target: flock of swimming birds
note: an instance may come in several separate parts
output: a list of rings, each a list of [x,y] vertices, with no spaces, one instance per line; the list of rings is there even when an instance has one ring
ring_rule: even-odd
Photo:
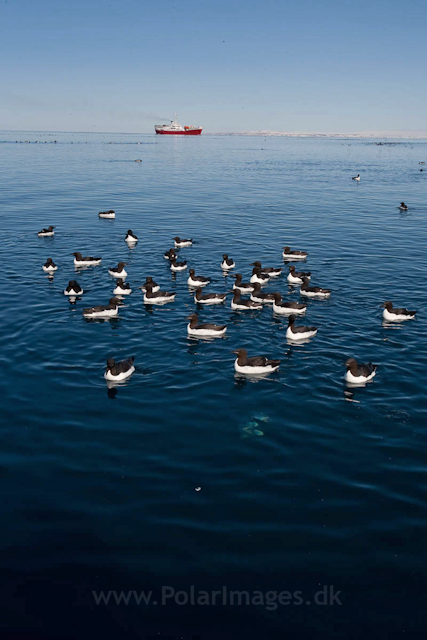
[[[283,301],[280,292],[267,293],[262,291],[263,286],[282,275],[283,268],[263,267],[260,261],[251,262],[252,273],[248,282],[243,282],[242,274],[234,273],[233,296],[230,307],[237,311],[249,311],[260,310],[266,305],[270,305],[274,313],[288,317],[286,337],[290,343],[302,344],[317,335],[318,327],[296,324],[297,317],[305,314],[307,307],[303,302]],[[128,274],[125,269],[126,263],[122,261],[107,271],[117,282],[108,304],[83,309],[83,316],[88,319],[105,319],[117,316],[124,296],[131,294],[132,289],[125,279]],[[277,371],[281,360],[258,356],[248,356],[246,349],[240,348],[232,351],[237,356],[234,363],[235,371],[241,374],[258,376]],[[204,293],[204,288],[211,282],[210,278],[197,275],[195,269],[189,268],[187,283],[194,296],[195,303],[201,305],[215,305],[225,303],[228,293]],[[287,278],[288,284],[299,287],[302,298],[325,299],[330,297],[332,290],[310,285],[311,271],[297,271],[295,265],[289,265]],[[377,365],[370,363],[359,363],[352,357],[345,362],[346,370],[345,379],[350,385],[363,386],[376,375]],[[191,336],[204,338],[221,337],[227,332],[227,326],[199,322],[197,312],[188,316],[187,334]],[[144,284],[138,288],[143,291],[145,305],[163,305],[174,301],[176,293],[161,290],[152,276],[148,276]],[[120,382],[127,379],[135,371],[134,357],[118,362],[109,357],[104,375],[106,380]],[[187,260],[179,261],[177,253],[180,249],[193,246],[193,239],[184,239],[177,236],[173,238],[174,247],[164,253],[164,258],[169,261],[171,272],[181,272],[188,269]],[[388,301],[383,304],[383,318],[388,322],[401,322],[415,318],[416,311],[393,307],[392,302]],[[102,257],[83,256],[80,252],[73,252],[75,269],[101,265]],[[282,252],[284,262],[304,262],[309,253],[284,246]],[[71,280],[63,292],[72,301],[85,293],[76,280]],[[236,266],[234,261],[228,254],[224,254],[220,267],[223,273],[230,273]],[[50,256],[41,268],[51,277],[59,269]],[[128,246],[135,246],[139,239],[129,228],[124,239]],[[56,227],[50,226],[37,233],[38,237],[54,237]],[[98,213],[100,218],[115,219],[115,210]],[[402,202],[399,208],[407,211],[407,206]],[[359,175],[352,179],[360,180]]]

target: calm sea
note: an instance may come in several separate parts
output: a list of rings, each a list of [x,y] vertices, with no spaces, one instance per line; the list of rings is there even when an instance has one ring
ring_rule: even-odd
[[[239,638],[414,638],[424,633],[426,489],[427,173],[418,162],[427,161],[427,141],[404,141],[378,146],[371,140],[296,139],[251,137],[211,137],[181,138],[139,135],[2,132],[0,136],[2,301],[0,315],[2,341],[0,386],[2,399],[0,460],[2,520],[1,543],[1,637],[22,639],[165,638],[232,640]],[[333,289],[329,301],[309,301],[305,322],[320,329],[310,343],[295,347],[286,344],[286,319],[275,318],[269,306],[260,312],[235,313],[228,303],[199,310],[201,320],[228,324],[226,338],[202,342],[186,337],[186,316],[196,308],[182,272],[173,277],[163,256],[175,235],[194,238],[194,245],[179,252],[199,274],[213,278],[209,291],[228,292],[234,281],[220,272],[221,254],[229,253],[246,280],[256,259],[268,266],[281,266],[283,245],[308,251],[313,284]],[[108,301],[115,285],[106,268],[125,260],[133,291],[115,321],[86,322],[81,309]],[[235,376],[233,348],[283,360],[279,373],[257,382]],[[349,395],[343,381],[345,359],[351,357],[379,364],[375,382]],[[107,357],[123,358],[134,355],[137,372],[113,393],[102,378]],[[177,292],[175,303],[156,308],[145,308],[139,287],[149,274],[164,288]],[[417,320],[392,327],[383,326],[380,305],[386,300],[418,310]],[[103,256],[102,265],[75,275],[71,252]],[[299,288],[290,288],[282,275],[264,289],[280,291],[287,300],[299,300]],[[85,288],[83,299],[71,304],[61,292],[73,277]],[[40,269],[48,256],[60,267],[51,281]],[[141,239],[134,249],[127,248],[123,236],[130,227]],[[36,231],[50,224],[56,225],[55,238],[37,238]],[[97,219],[99,210],[115,209],[115,221]],[[402,199],[410,206],[406,214],[396,208]],[[248,592],[230,600],[230,590]],[[97,604],[101,590],[108,601]],[[360,184],[350,178],[360,172]]]

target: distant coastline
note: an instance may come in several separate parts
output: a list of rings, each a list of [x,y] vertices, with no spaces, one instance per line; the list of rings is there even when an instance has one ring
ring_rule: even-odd
[[[427,131],[383,131],[373,132],[351,133],[327,133],[305,132],[288,132],[280,131],[262,130],[260,131],[254,131],[230,133],[206,133],[205,135],[243,136],[283,137],[288,137],[297,138],[301,137],[306,138],[331,138],[346,139],[350,138],[359,139],[365,139],[369,138],[376,139],[382,138],[395,139],[427,139]]]
[[[406,130],[394,131],[376,131],[352,133],[329,132],[325,133],[313,132],[292,132],[268,130],[252,131],[226,132],[204,132],[202,136],[237,136],[303,138],[338,139],[372,139],[405,140],[427,140],[427,130],[415,131]],[[60,134],[77,135],[112,135],[135,136],[144,136],[155,137],[154,132],[144,132],[90,131],[70,131],[60,130],[56,131],[48,130],[32,130],[0,129],[0,133],[9,134],[21,133],[22,134],[35,134],[47,136],[51,136]]]

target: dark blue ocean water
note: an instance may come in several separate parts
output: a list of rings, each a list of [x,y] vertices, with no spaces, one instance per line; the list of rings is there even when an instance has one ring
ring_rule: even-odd
[[[2,526],[1,538],[2,608],[0,627],[9,638],[222,638],[345,638],[420,637],[423,631],[426,504],[426,412],[425,393],[427,309],[427,173],[418,163],[427,159],[427,142],[413,141],[377,147],[372,141],[235,137],[172,138],[149,135],[0,133],[2,302],[0,314],[2,340],[0,389],[3,402],[0,455]],[[281,249],[285,244],[308,251],[312,283],[333,289],[329,301],[309,301],[305,321],[320,328],[311,343],[291,348],[285,338],[287,320],[274,317],[269,306],[256,313],[234,313],[228,304],[199,310],[201,320],[229,324],[225,339],[199,341],[186,337],[186,316],[196,308],[182,272],[173,277],[163,256],[175,234],[196,239],[193,246],[179,252],[200,275],[213,277],[209,291],[230,291],[232,280],[219,269],[222,253],[230,253],[246,280],[256,258],[268,266],[282,266]],[[161,606],[162,586],[188,593],[192,584],[195,590],[237,590],[302,592],[303,603],[269,607],[259,603],[182,604],[186,596],[167,598]],[[115,284],[106,269],[121,260],[127,261],[128,280],[134,289],[116,321],[86,322],[81,309],[108,302]],[[282,359],[280,372],[257,382],[235,376],[233,348]],[[343,380],[345,360],[351,356],[380,365],[374,383],[347,396]],[[103,378],[106,357],[136,356],[136,373],[112,397]],[[175,303],[152,309],[144,307],[140,286],[147,275],[177,293]],[[96,605],[93,591],[153,591],[151,603]],[[417,320],[393,327],[382,326],[380,304],[386,300],[418,310]],[[75,275],[71,252],[103,256],[102,265]],[[324,585],[340,592],[340,604],[317,605],[312,598]],[[300,294],[281,277],[264,288],[296,301]],[[75,276],[86,292],[73,306],[61,292]],[[51,281],[40,267],[50,255],[60,267]],[[56,225],[55,238],[37,238],[36,231],[50,224]],[[123,239],[129,227],[141,240],[130,250]],[[98,211],[114,208],[116,220],[98,220]],[[396,207],[402,199],[410,206],[406,214]],[[358,172],[363,176],[359,185],[350,179]]]

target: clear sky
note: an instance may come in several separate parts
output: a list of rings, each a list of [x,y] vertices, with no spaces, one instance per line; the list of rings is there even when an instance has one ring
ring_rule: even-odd
[[[0,129],[130,132],[152,132],[154,124],[172,119],[177,110],[181,124],[203,124],[206,132],[233,132],[265,129],[290,131],[343,132],[427,129],[427,0],[189,0],[0,0],[0,51],[2,70],[0,88]]]

